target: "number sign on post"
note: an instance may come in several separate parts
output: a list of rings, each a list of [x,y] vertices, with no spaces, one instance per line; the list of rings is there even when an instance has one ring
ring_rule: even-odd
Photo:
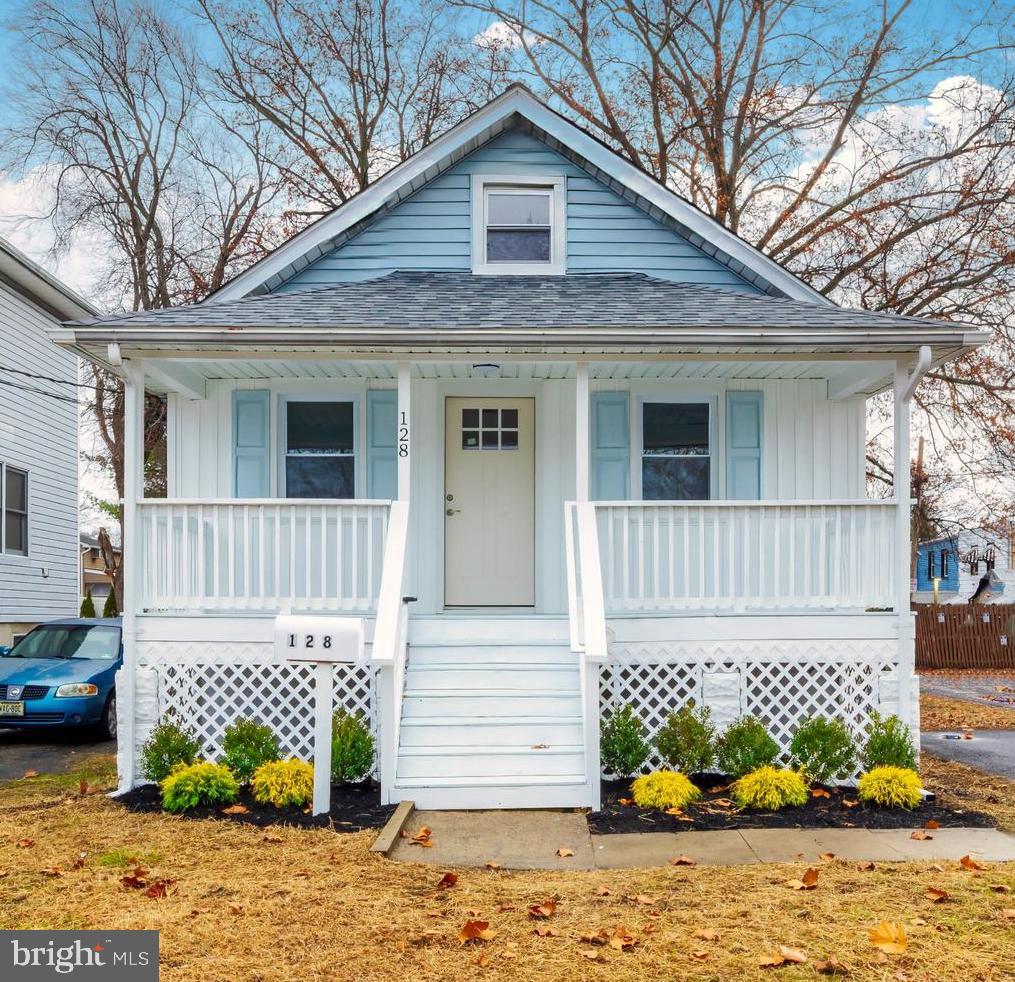
[[[314,790],[313,815],[325,814],[330,811],[332,694],[333,690],[333,665],[337,663],[355,663],[363,660],[363,622],[361,618],[293,615],[278,615],[275,625],[275,647],[277,660],[315,664]]]

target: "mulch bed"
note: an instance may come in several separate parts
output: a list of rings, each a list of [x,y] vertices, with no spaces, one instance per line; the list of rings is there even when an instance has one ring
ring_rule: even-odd
[[[630,799],[630,781],[602,781],[602,810],[588,814],[589,830],[595,835],[638,832],[782,828],[862,828],[883,829],[919,827],[931,819],[943,827],[996,827],[997,823],[989,814],[946,807],[930,800],[914,810],[878,808],[857,801],[855,789],[829,789],[829,797],[812,797],[805,806],[788,808],[778,811],[738,811],[730,800],[728,784],[715,775],[694,776],[694,782],[703,791],[702,800],[686,808],[683,816],[672,816],[656,810],[621,804],[620,799]],[[844,801],[857,802],[849,807]]]
[[[380,785],[369,781],[354,785],[331,785],[331,810],[327,815],[314,816],[297,807],[279,808],[257,803],[247,788],[242,789],[237,800],[247,811],[226,813],[226,806],[204,807],[195,808],[183,813],[183,817],[191,819],[205,819],[214,818],[262,827],[283,825],[307,828],[332,828],[340,832],[351,832],[381,827],[395,809],[395,805],[380,805]],[[157,785],[150,784],[136,788],[113,799],[133,812],[146,813],[162,812],[161,796]]]

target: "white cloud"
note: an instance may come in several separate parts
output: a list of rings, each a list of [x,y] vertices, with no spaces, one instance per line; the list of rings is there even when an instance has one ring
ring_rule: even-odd
[[[498,20],[493,22],[483,31],[472,38],[472,43],[480,48],[501,50],[519,48],[523,45],[522,38],[517,31],[506,23]],[[530,32],[524,32],[526,42],[530,44],[538,43],[538,38]]]

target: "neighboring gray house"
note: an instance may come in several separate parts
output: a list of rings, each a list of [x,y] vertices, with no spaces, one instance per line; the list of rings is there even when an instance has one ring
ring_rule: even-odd
[[[0,644],[8,644],[35,624],[54,617],[75,615],[78,607],[80,567],[78,540],[78,408],[76,404],[77,358],[52,341],[62,319],[96,314],[94,308],[4,240],[0,239],[0,512]]]

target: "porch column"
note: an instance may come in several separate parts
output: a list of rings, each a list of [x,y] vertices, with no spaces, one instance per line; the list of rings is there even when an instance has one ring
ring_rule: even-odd
[[[579,502],[589,501],[590,439],[589,412],[589,371],[587,362],[576,362],[576,426],[575,435],[576,445],[575,449],[576,477],[575,500]]]
[[[398,436],[397,443],[397,498],[406,502],[410,499],[411,461],[411,425],[410,420],[411,398],[411,365],[407,362],[398,362],[397,421]]]
[[[124,791],[133,787],[136,781],[136,686],[137,682],[136,617],[139,604],[142,575],[138,528],[137,503],[143,495],[144,370],[142,362],[127,359],[124,363],[124,425],[122,574],[123,586],[122,634],[123,646],[122,684],[117,689],[118,717],[127,724],[118,730],[118,756],[119,790]]]

